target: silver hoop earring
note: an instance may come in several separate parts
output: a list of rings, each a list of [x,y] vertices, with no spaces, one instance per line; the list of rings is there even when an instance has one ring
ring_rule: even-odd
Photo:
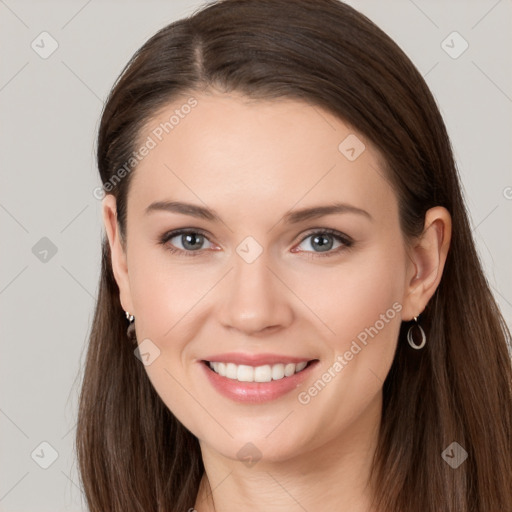
[[[417,317],[414,317],[415,324],[411,325],[407,333],[407,340],[410,346],[414,349],[419,350],[423,348],[425,346],[426,342],[426,335],[423,329],[419,324],[417,320]],[[416,327],[420,330],[421,336],[421,343],[418,345],[414,342],[413,337],[413,328]]]
[[[129,325],[127,329],[127,336],[132,342],[136,344],[137,343],[135,329],[134,319],[135,319],[134,315],[131,315],[129,312],[125,311],[125,314],[127,319],[129,323]]]

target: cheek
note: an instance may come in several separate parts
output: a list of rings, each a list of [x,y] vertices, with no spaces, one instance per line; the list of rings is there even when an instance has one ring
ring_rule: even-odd
[[[154,339],[160,344],[167,338],[172,338],[179,343],[179,339],[172,335],[184,327],[182,322],[188,320],[187,315],[193,315],[195,305],[199,303],[214,281],[212,276],[211,283],[192,269],[194,265],[184,265],[173,263],[170,254],[167,258],[163,249],[145,249],[141,248],[133,250],[132,256],[133,266],[130,270],[130,289],[134,306],[138,318],[137,327],[138,335]]]
[[[326,334],[325,339],[330,340],[330,344],[336,351],[347,350],[346,346],[359,335],[364,338],[365,329],[377,325],[381,339],[386,338],[394,339],[400,320],[401,303],[404,290],[405,256],[399,247],[392,248],[392,244],[375,244],[374,248],[349,257],[339,265],[319,271],[312,270],[307,279],[297,280],[294,289],[304,300],[321,320],[326,329],[322,329]],[[388,329],[391,324],[395,328]]]
[[[316,380],[297,397],[303,406],[302,412],[310,421],[312,430],[323,428],[326,437],[334,437],[358,418],[378,397],[393,360],[401,321],[404,263],[404,254],[390,250],[371,252],[339,271],[330,272],[324,279],[324,293],[315,295],[315,310],[331,331],[323,338],[329,351]],[[315,283],[320,286],[323,282],[316,279]]]
[[[130,269],[130,288],[136,315],[136,331],[139,344],[146,343],[143,347],[150,347],[151,363],[144,367],[154,389],[169,409],[178,418],[195,432],[200,431],[200,418],[204,418],[204,411],[197,402],[191,399],[187,391],[190,387],[190,377],[187,373],[191,343],[197,335],[196,329],[198,325],[197,316],[202,304],[201,299],[212,285],[202,276],[198,276],[189,265],[171,265],[171,258],[166,258],[156,250],[133,249],[131,256],[133,265]],[[150,340],[153,344],[148,345],[146,340]]]

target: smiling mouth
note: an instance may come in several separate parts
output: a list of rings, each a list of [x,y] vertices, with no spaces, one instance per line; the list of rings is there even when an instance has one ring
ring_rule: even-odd
[[[305,361],[298,363],[281,363],[270,365],[264,365],[255,367],[248,365],[238,365],[233,363],[202,361],[210,370],[223,377],[241,382],[251,382],[262,383],[285,379],[303,371],[304,369],[317,360]]]

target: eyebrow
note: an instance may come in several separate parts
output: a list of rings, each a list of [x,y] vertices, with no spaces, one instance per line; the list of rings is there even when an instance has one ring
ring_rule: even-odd
[[[373,221],[373,217],[366,211],[352,205],[337,202],[332,204],[301,209],[287,212],[283,217],[284,223],[294,224],[332,214],[338,214],[349,213],[361,215]],[[174,201],[158,201],[149,205],[145,211],[147,214],[157,211],[163,211],[187,215],[211,221],[221,222],[220,216],[212,209],[189,203]]]

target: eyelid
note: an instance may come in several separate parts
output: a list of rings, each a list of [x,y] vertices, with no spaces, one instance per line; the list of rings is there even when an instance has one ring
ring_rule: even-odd
[[[296,252],[303,252],[311,257],[333,256],[343,250],[351,248],[355,241],[352,238],[344,233],[331,228],[319,227],[315,228],[309,228],[306,233],[301,235],[302,237],[295,245],[300,245],[308,238],[316,234],[328,234],[339,240],[343,245],[333,250],[323,252],[305,251],[293,251]],[[169,240],[177,236],[190,233],[198,234],[202,236],[211,243],[214,244],[210,239],[210,234],[201,228],[180,228],[166,232],[159,239],[159,243],[164,246],[168,244]],[[187,251],[175,247],[166,249],[173,253],[178,253],[187,256],[198,256],[210,251],[202,249],[195,251]]]
[[[352,238],[344,233],[334,229],[328,228],[311,228],[294,247],[291,252],[298,253],[296,252],[304,253],[308,259],[327,257],[333,257],[351,249],[355,243]],[[306,240],[316,234],[327,234],[338,240],[341,244],[341,246],[327,251],[320,252],[297,250],[297,246],[299,246]]]
[[[307,238],[315,234],[329,234],[339,238],[348,243],[353,243],[353,239],[344,233],[334,229],[330,228],[323,228],[310,228],[302,237],[299,243],[301,243]]]
[[[177,229],[168,231],[159,237],[158,243],[165,246],[171,239],[184,234],[190,234],[188,233],[198,234],[202,236],[212,244],[214,243],[210,239],[210,234],[204,230],[200,228],[179,228]],[[196,255],[204,253],[205,249],[194,251],[185,251],[174,246],[172,252],[186,253],[188,255]]]

